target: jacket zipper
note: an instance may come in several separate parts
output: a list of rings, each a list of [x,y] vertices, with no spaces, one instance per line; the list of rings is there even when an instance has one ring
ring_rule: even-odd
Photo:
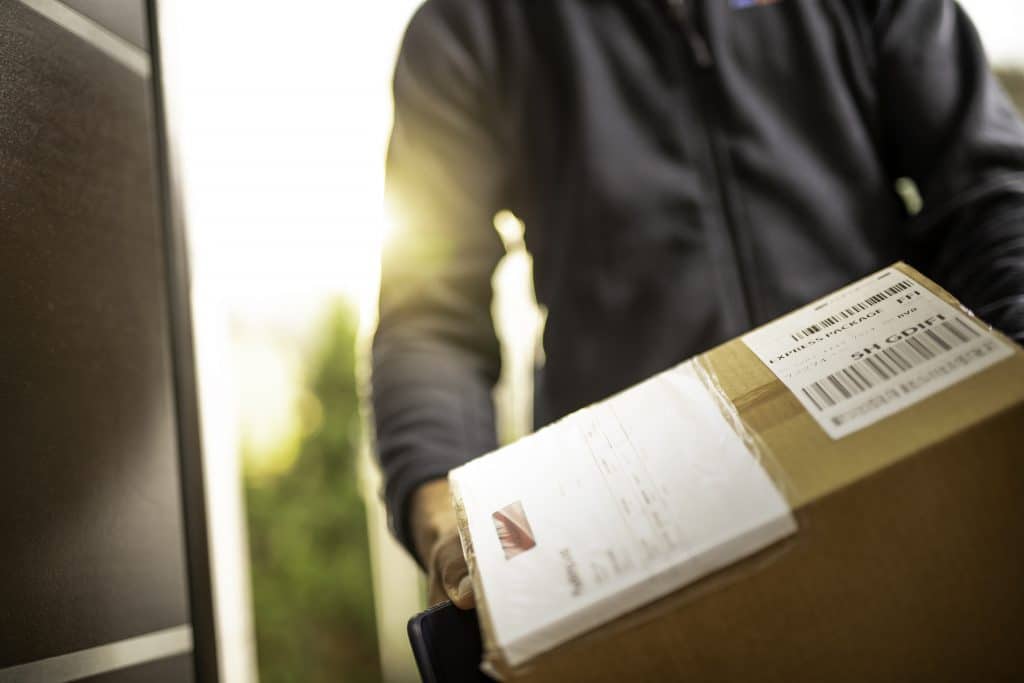
[[[740,291],[743,301],[747,326],[752,326],[758,317],[750,288],[747,282],[744,250],[739,242],[738,230],[731,205],[729,187],[724,170],[728,165],[717,137],[712,117],[708,109],[705,98],[701,97],[698,106],[711,153],[713,171],[722,206],[723,218],[729,238]],[[719,96],[715,85],[709,81],[714,76],[711,72],[715,62],[707,40],[695,24],[692,14],[692,0],[665,0],[668,9],[677,26],[682,32],[698,70],[698,80],[705,91],[715,90],[714,95]]]
[[[705,69],[711,67],[714,63],[712,54],[705,38],[697,29],[693,23],[690,11],[691,9],[689,0],[667,0],[668,9],[679,27],[682,31],[697,65]]]

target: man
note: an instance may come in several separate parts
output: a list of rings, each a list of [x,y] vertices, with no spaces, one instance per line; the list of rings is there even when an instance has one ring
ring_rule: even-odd
[[[499,373],[499,350],[490,317],[492,271],[504,252],[491,220],[498,210],[509,209],[525,222],[525,241],[534,258],[536,296],[549,312],[544,340],[546,363],[537,387],[537,422],[542,425],[902,258],[947,287],[989,322],[1019,340],[1024,338],[1024,128],[991,75],[971,22],[952,0],[429,0],[410,22],[394,77],[395,121],[388,161],[388,191],[399,213],[399,228],[384,258],[379,327],[374,344],[373,386],[378,446],[393,531],[431,574],[431,601],[447,596],[463,607],[473,604],[444,477],[449,469],[496,447],[490,391]],[[915,181],[924,208],[913,216],[892,188],[901,177]]]

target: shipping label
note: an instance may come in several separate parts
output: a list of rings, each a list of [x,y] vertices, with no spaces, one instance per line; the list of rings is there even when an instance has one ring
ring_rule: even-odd
[[[772,370],[831,438],[840,439],[911,406],[1012,355],[1012,348],[966,311],[950,305],[898,269],[888,268],[743,336],[742,341]]]

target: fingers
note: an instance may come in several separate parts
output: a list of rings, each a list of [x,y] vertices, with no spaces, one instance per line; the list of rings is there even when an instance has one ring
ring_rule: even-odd
[[[449,599],[442,583],[438,572],[431,570],[428,580],[427,593],[427,606],[431,607]]]
[[[428,602],[431,606],[448,599],[461,609],[471,609],[476,605],[471,581],[458,534],[454,511],[451,504],[450,490],[446,480],[440,479],[422,484],[414,495],[412,521],[415,547],[418,556],[427,560],[424,564],[428,572]]]
[[[423,566],[429,569],[431,562],[431,554],[444,534],[456,528],[456,519],[451,503],[449,485],[445,479],[429,481],[418,488],[413,495],[410,520],[415,551]]]
[[[448,598],[460,609],[469,609],[475,606],[472,583],[457,532],[453,531],[443,535],[434,547],[431,556],[428,598],[432,604]]]

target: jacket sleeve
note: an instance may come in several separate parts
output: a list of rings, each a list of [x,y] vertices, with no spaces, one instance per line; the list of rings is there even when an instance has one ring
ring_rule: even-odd
[[[395,115],[386,164],[386,193],[396,226],[383,251],[378,326],[373,340],[371,385],[377,449],[391,529],[400,542],[412,553],[407,504],[415,487],[496,446],[491,390],[500,372],[500,352],[491,317],[491,276],[505,249],[493,225],[493,216],[502,203],[505,171],[487,92],[495,86],[486,75],[486,42],[473,39],[482,32],[483,20],[464,9],[472,3],[428,2],[411,20],[401,47],[393,83]]]
[[[992,74],[972,22],[953,0],[880,1],[875,19],[880,105],[882,114],[883,156],[894,177],[907,176],[916,182],[923,201],[923,210],[911,221],[908,239],[908,259],[944,286],[988,322],[1019,341],[1024,341],[1024,124]]]

